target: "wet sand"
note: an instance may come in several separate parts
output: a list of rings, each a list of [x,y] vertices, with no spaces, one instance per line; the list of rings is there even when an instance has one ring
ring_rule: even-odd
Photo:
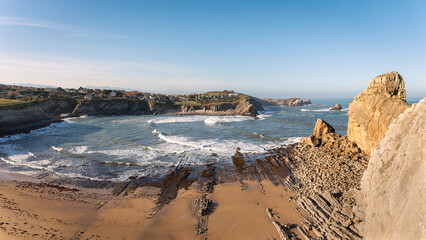
[[[287,199],[294,194],[281,185],[277,186],[266,180],[261,182],[249,180],[241,182],[234,182],[215,185],[213,193],[206,194],[206,198],[213,200],[208,216],[208,230],[204,233],[197,236],[193,226],[198,222],[193,209],[193,201],[206,193],[201,192],[193,185],[186,189],[180,189],[176,198],[162,208],[157,214],[150,218],[160,192],[159,188],[147,186],[139,188],[126,196],[113,197],[106,189],[97,190],[40,183],[33,183],[18,181],[3,180],[0,183],[0,239],[204,239],[281,239],[267,214],[266,208],[271,208],[276,220],[282,225],[287,224],[291,225],[300,224],[303,220],[297,211],[295,203]],[[294,227],[290,230],[297,234]]]

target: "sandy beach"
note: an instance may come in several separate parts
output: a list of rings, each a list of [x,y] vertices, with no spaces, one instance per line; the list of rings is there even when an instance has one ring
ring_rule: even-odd
[[[214,192],[205,196],[212,201],[212,207],[208,214],[208,231],[197,236],[193,226],[198,222],[193,210],[193,201],[204,194],[192,186],[186,189],[180,189],[176,198],[160,210],[154,216],[150,217],[156,205],[156,201],[160,192],[160,188],[147,186],[139,188],[125,196],[112,196],[108,190],[90,189],[59,185],[33,181],[5,180],[5,174],[0,183],[0,239],[205,239],[281,239],[265,209],[270,208],[276,220],[282,225],[287,224],[291,225],[299,224],[303,219],[295,209],[296,205],[288,199],[293,193],[286,190],[282,185],[276,186],[268,181],[248,181],[227,183],[216,185]],[[297,235],[294,227],[291,232]]]

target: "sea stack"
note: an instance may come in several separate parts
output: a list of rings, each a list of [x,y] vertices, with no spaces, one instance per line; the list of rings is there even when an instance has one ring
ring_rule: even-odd
[[[364,196],[365,212],[365,220],[364,235],[365,239],[426,239],[426,231],[424,227],[426,210],[426,151],[424,147],[426,140],[426,97],[408,109],[390,124],[385,137],[372,150],[369,163],[361,182],[362,192]]]
[[[342,109],[342,108],[341,104],[335,104],[335,106],[334,104],[330,110],[335,111],[341,111]]]
[[[348,125],[348,138],[359,146],[365,153],[369,154],[374,146],[384,137],[389,125],[392,120],[396,118],[410,106],[406,101],[406,97],[405,84],[401,75],[394,71],[379,76],[373,79],[368,86],[362,93],[355,97],[353,102],[349,106],[348,114],[349,118]]]

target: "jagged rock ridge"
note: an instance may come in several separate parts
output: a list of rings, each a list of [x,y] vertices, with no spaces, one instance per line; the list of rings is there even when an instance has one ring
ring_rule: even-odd
[[[406,97],[405,84],[402,77],[396,72],[389,72],[373,79],[366,90],[354,98],[354,100],[349,106],[348,117],[349,115],[348,128],[348,139],[354,142],[365,152],[369,154],[372,147],[374,147],[384,136],[391,121],[397,117],[401,113],[410,106],[406,101]]]

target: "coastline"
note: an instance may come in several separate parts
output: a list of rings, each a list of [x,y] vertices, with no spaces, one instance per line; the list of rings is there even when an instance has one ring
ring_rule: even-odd
[[[268,155],[254,163],[244,162],[244,156],[237,151],[233,158],[234,166],[223,168],[208,164],[199,176],[189,176],[193,173],[191,168],[178,167],[158,183],[137,184],[138,179],[115,183],[105,182],[97,182],[84,187],[66,180],[56,179],[33,179],[13,174],[4,177],[14,176],[18,181],[0,180],[0,185],[2,206],[0,213],[3,221],[2,230],[13,237],[21,239],[121,239],[252,239],[288,239],[295,237],[302,239],[320,237],[327,233],[319,226],[313,209],[303,207],[304,197],[314,185],[293,174],[301,167],[299,158],[312,151],[301,143],[270,149]],[[317,151],[325,151],[325,148],[318,148]],[[331,172],[341,172],[338,168]],[[26,218],[20,218],[24,212]],[[32,205],[36,201],[36,206]]]

